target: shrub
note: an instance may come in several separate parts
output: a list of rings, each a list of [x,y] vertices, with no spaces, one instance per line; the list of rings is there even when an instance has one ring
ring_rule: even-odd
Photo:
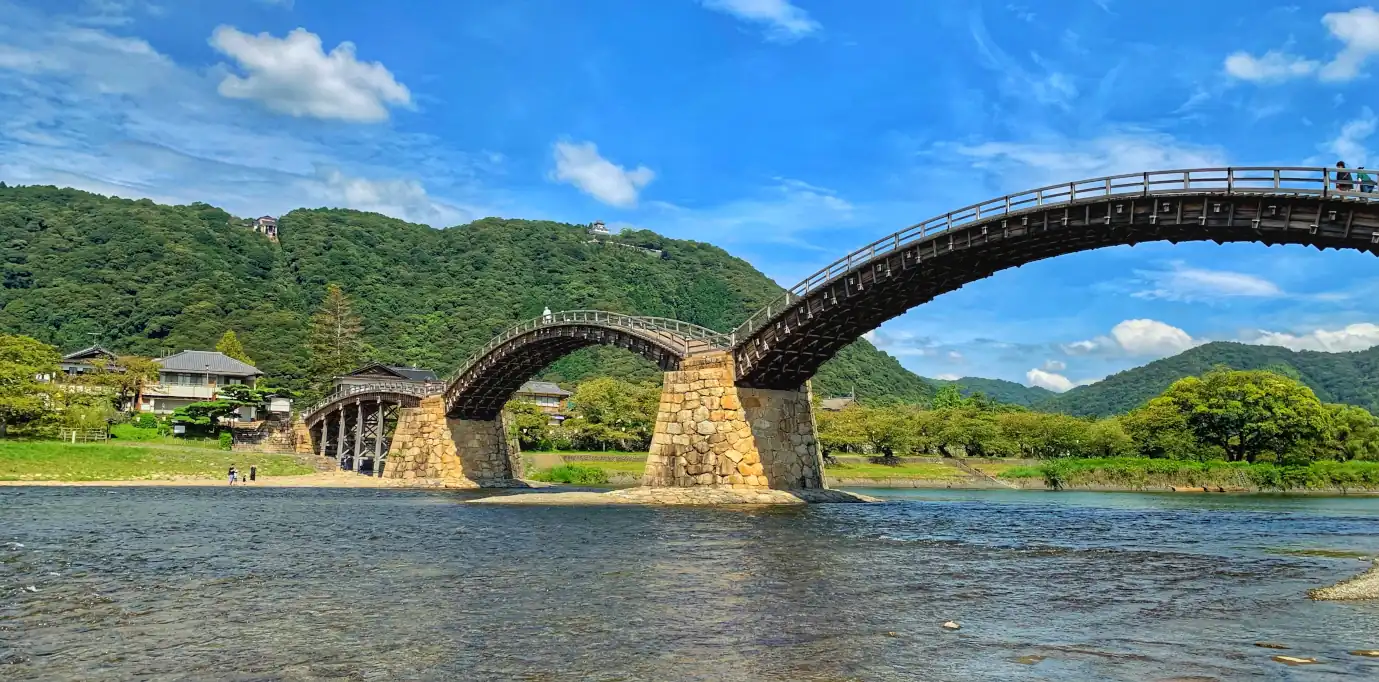
[[[582,485],[594,485],[607,484],[609,480],[607,473],[602,468],[577,465],[564,465],[536,472],[529,477],[533,480],[547,482]]]
[[[219,433],[218,441],[220,449],[225,450],[231,450],[233,441],[232,434],[227,431]]]
[[[135,425],[139,428],[144,429],[157,429],[160,425],[160,421],[157,416],[149,413],[140,413],[134,420]]]

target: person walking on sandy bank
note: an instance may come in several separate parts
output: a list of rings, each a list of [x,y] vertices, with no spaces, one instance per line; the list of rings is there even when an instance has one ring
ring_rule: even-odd
[[[251,465],[249,472],[249,481],[252,482],[256,481],[256,477],[257,471],[256,465]]]
[[[234,485],[237,479],[237,472],[236,467],[232,466],[228,470],[229,485]]]

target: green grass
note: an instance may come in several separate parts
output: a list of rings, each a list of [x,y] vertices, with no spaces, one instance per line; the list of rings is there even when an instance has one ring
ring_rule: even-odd
[[[578,465],[563,465],[539,471],[529,476],[532,480],[548,482],[583,485],[594,485],[607,484],[609,479],[608,475],[602,468]]]
[[[150,429],[140,428],[131,423],[112,425],[111,434],[113,443],[140,443],[174,445],[190,448],[216,448],[220,447],[217,439],[205,438],[189,438],[158,434],[157,429]]]
[[[969,463],[975,469],[991,476],[1001,476],[1006,473],[1015,470],[1033,469],[1037,471],[1037,468],[1013,463],[987,462]],[[1034,475],[1037,476],[1042,476],[1042,472]],[[1014,476],[1016,478],[1025,476]]]
[[[910,463],[898,465],[873,464],[868,462],[850,462],[828,467],[825,472],[827,476],[839,478],[886,479],[928,479],[947,480],[968,478],[966,473],[946,464],[938,463]]]
[[[1347,462],[1321,461],[1299,466],[1281,466],[1270,463],[1255,463],[1213,461],[1207,462],[1138,458],[1054,459],[1040,466],[1013,466],[998,476],[1009,479],[1042,478],[1049,487],[1076,485],[1096,485],[1138,487],[1161,486],[1198,486],[1251,487],[1274,490],[1349,488],[1379,489],[1379,462]]]
[[[645,451],[618,451],[614,450],[604,451],[575,451],[553,450],[548,451],[542,450],[525,450],[524,448],[523,452],[533,454],[539,453],[544,454],[576,455],[599,456],[634,456],[645,457],[649,454]]]
[[[583,461],[572,463],[572,466],[578,466],[599,468],[610,474],[633,474],[640,475],[644,472],[646,465],[645,460],[641,461]]]
[[[202,447],[180,449],[103,444],[75,444],[45,441],[0,441],[0,481],[74,481],[165,480],[180,478],[221,478],[232,465],[247,473],[249,466],[257,466],[259,476],[310,475],[314,470],[289,455],[226,452]]]

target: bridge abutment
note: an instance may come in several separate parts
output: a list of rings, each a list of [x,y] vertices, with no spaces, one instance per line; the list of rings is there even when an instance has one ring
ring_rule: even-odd
[[[387,478],[410,479],[438,479],[453,487],[508,487],[516,485],[521,473],[521,461],[516,443],[508,437],[503,418],[488,420],[472,420],[448,418],[442,396],[431,396],[423,399],[417,408],[401,408],[383,475]]]
[[[666,372],[656,423],[643,480],[645,487],[710,487],[795,489],[823,487],[822,460],[816,439],[808,384],[797,390],[771,390],[736,387],[732,355],[726,351],[692,355],[682,361],[679,371]]]

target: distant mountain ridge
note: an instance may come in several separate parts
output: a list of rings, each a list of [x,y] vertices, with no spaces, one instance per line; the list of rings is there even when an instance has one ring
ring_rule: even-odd
[[[1355,405],[1379,414],[1379,347],[1361,351],[1333,353],[1314,351],[1295,351],[1275,346],[1252,345],[1233,342],[1213,342],[1187,350],[1179,354],[1114,374],[1096,383],[1079,387],[1034,404],[1035,409],[1060,412],[1081,416],[1106,416],[1128,412],[1155,396],[1183,377],[1201,374],[1218,366],[1239,370],[1275,369],[1294,377],[1311,387],[1322,401]]]
[[[970,396],[976,393],[980,393],[997,402],[1028,407],[1033,407],[1056,397],[1058,394],[1041,387],[1033,387],[1006,380],[975,377],[964,377],[954,380],[926,379],[936,386],[955,385],[964,396]]]

